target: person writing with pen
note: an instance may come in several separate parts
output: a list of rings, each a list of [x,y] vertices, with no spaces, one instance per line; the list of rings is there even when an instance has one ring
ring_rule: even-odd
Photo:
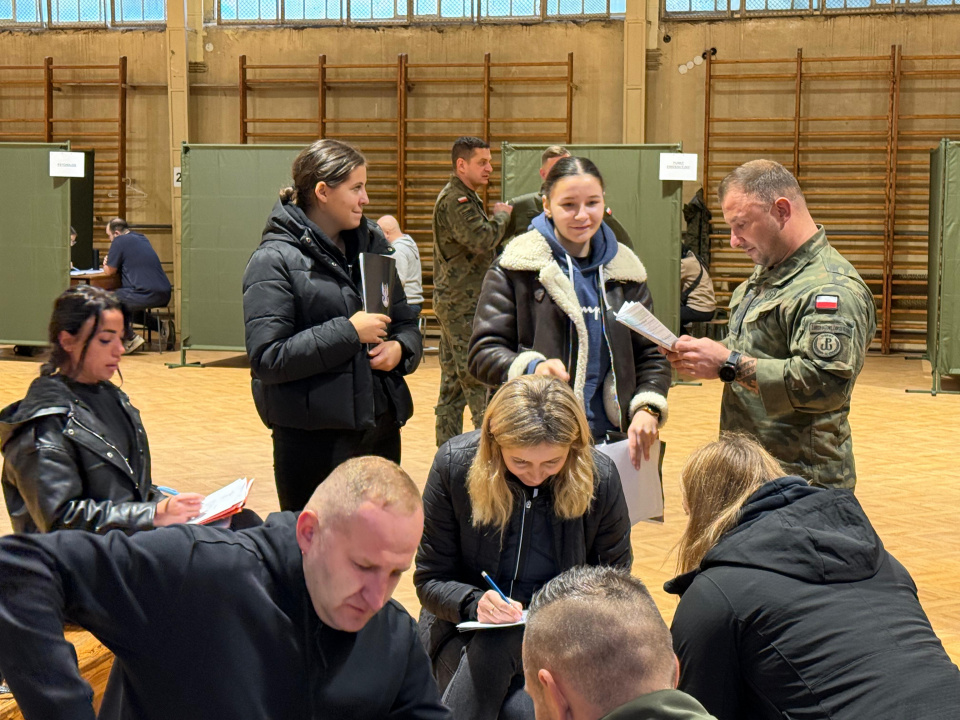
[[[439,448],[424,490],[425,529],[417,555],[414,582],[422,607],[418,628],[445,703],[458,720],[487,720],[534,717],[532,701],[523,691],[522,644],[523,628],[519,626],[459,632],[456,625],[470,620],[498,626],[521,622],[523,609],[541,586],[568,568],[586,564],[631,568],[630,519],[617,470],[611,461],[591,448],[591,432],[583,409],[570,386],[554,376],[525,375],[505,383],[489,402],[480,430],[454,437]]]

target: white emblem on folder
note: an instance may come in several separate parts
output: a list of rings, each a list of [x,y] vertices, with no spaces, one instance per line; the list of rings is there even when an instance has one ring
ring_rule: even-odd
[[[390,307],[389,287],[389,283],[381,283],[381,297],[382,303],[384,307]]]

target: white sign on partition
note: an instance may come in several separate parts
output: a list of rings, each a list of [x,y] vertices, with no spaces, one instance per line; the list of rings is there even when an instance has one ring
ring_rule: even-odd
[[[697,164],[698,156],[694,153],[660,153],[660,163],[659,180],[694,181],[698,180],[697,171]]]
[[[79,152],[51,151],[49,155],[50,159],[49,175],[52,177],[84,177],[85,173],[85,153]]]
[[[181,166],[173,166],[173,187],[181,187],[182,181]]]

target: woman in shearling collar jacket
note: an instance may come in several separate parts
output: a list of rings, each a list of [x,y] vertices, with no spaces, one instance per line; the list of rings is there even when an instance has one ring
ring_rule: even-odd
[[[586,158],[567,157],[556,163],[545,180],[545,212],[532,220],[533,229],[511,241],[485,277],[475,317],[468,357],[469,371],[481,381],[494,387],[526,373],[551,374],[569,381],[586,410],[594,438],[601,441],[610,431],[628,434],[635,463],[639,452],[646,454],[668,416],[667,397],[672,371],[656,345],[616,321],[615,314],[626,301],[640,302],[650,310],[653,306],[644,265],[628,247],[618,244],[612,232],[602,222],[604,213],[603,184],[597,167]]]
[[[109,292],[90,286],[79,286],[66,291],[56,300],[51,326],[52,355],[30,387],[25,398],[0,411],[0,448],[5,458],[1,479],[6,504],[15,532],[47,532],[60,529],[77,529],[103,533],[116,528],[131,532],[188,520],[199,512],[202,495],[187,492],[170,499],[152,485],[149,446],[139,413],[123,392],[109,381],[119,366],[128,317],[119,300]]]

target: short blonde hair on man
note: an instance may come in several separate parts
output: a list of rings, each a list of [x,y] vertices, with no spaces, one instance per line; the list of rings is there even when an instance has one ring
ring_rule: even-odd
[[[337,467],[317,488],[304,508],[313,511],[325,522],[330,523],[353,515],[362,504],[369,501],[385,509],[393,510],[404,516],[408,516],[423,506],[419,490],[408,474],[397,464],[384,458],[375,456],[364,456],[348,460]]]
[[[671,636],[649,592],[641,581],[624,570],[609,567],[579,566],[566,571],[550,581],[535,594],[530,605],[523,639],[523,664],[529,675],[534,677],[544,668],[605,714],[642,695],[675,687],[676,665]]]
[[[553,376],[525,375],[509,381],[500,388],[489,403],[482,422],[479,447],[468,473],[467,483],[472,509],[474,526],[491,526],[502,532],[508,523],[517,499],[508,485],[502,447],[531,447],[544,444],[568,447],[570,452],[564,465],[552,481],[555,514],[562,519],[574,519],[586,513],[594,496],[595,467],[591,446],[591,435],[585,413],[570,386]]]
[[[551,145],[544,150],[541,156],[541,166],[551,159],[565,157],[572,155],[565,147],[559,145]]]
[[[722,204],[726,194],[733,188],[766,204],[772,204],[780,197],[785,197],[794,203],[805,204],[805,200],[798,182],[792,173],[780,163],[767,159],[757,159],[743,164],[724,177],[718,188],[718,198]]]
[[[766,483],[784,476],[783,467],[752,436],[741,433],[723,433],[718,440],[703,446],[689,456],[681,472],[680,482],[683,499],[688,512],[688,523],[678,544],[678,572],[683,573],[697,568],[707,552],[720,540],[721,536],[736,525],[743,505],[752,494]]]

